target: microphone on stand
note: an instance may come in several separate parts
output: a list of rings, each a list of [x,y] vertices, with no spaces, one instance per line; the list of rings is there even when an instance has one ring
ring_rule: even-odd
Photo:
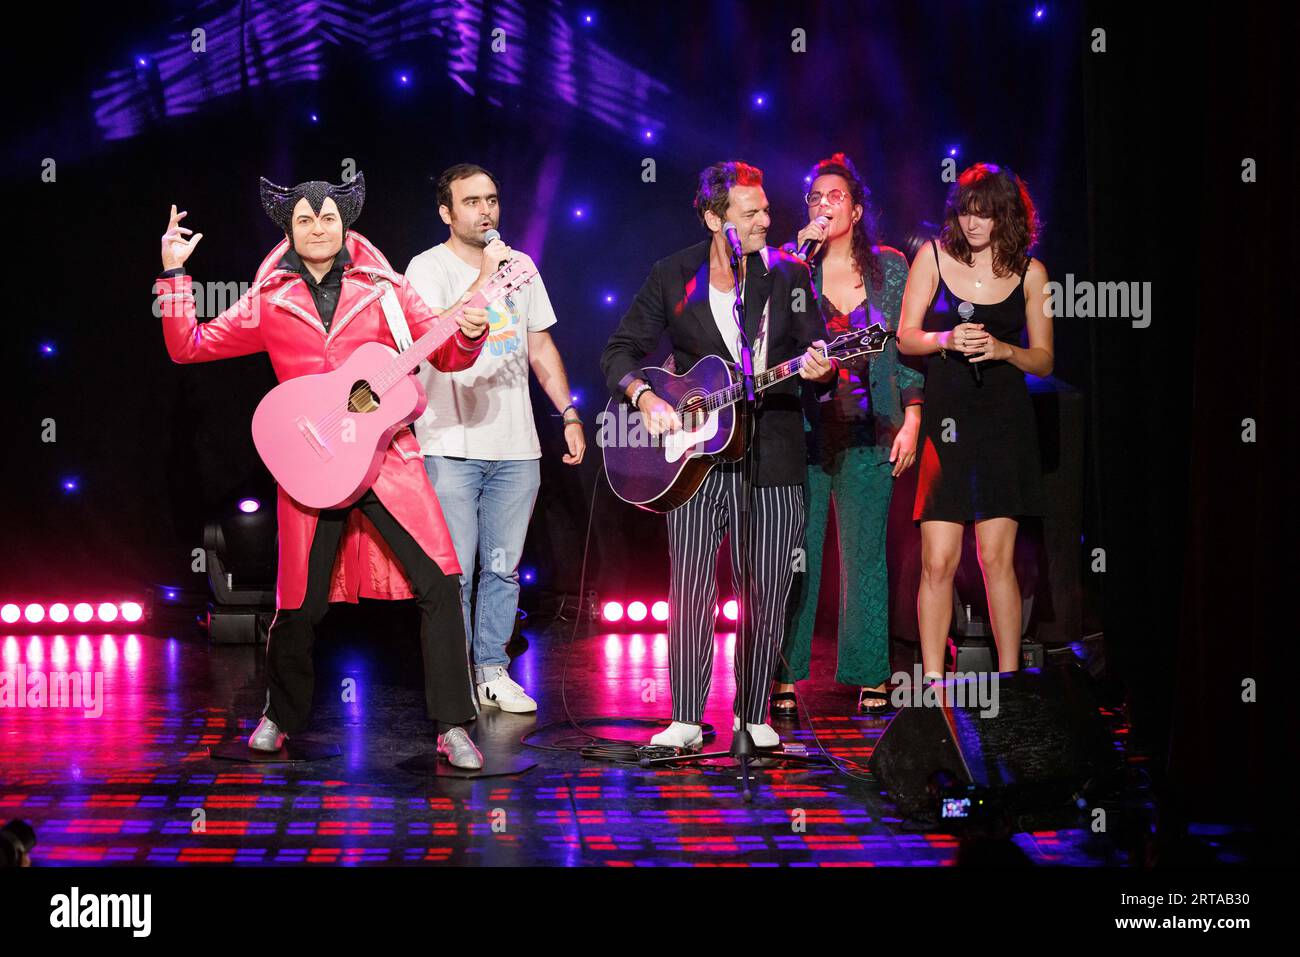
[[[967,301],[963,301],[958,305],[957,312],[962,322],[969,322],[974,314],[974,305]],[[967,357],[967,361],[970,366],[973,378],[977,386],[982,386],[982,369],[979,363],[972,363]]]
[[[819,241],[811,237],[801,244],[795,255],[803,262],[807,262],[809,256],[813,247]],[[820,226],[824,229],[828,226],[830,221],[828,217],[824,216],[819,216],[815,218],[814,223]]]
[[[733,263],[738,262],[743,259],[743,254],[741,242],[739,238],[737,227],[729,222],[724,223],[724,233],[730,245]]]

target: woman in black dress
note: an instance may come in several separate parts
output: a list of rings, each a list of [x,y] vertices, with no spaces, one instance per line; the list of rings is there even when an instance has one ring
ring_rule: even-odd
[[[900,353],[929,356],[920,437],[920,469],[914,519],[921,524],[922,572],[918,600],[919,631],[926,679],[942,675],[946,641],[951,620],[953,580],[959,560],[965,523],[973,522],[1001,672],[1019,669],[1022,601],[1012,562],[1019,516],[1042,514],[1043,496],[1035,422],[1024,375],[1047,376],[1053,368],[1052,318],[1048,306],[1046,269],[1028,254],[1037,239],[1039,225],[1034,205],[1023,182],[1010,170],[979,162],[962,173],[948,195],[941,237],[919,251],[909,272],[898,336]],[[970,303],[965,320],[958,310]]]

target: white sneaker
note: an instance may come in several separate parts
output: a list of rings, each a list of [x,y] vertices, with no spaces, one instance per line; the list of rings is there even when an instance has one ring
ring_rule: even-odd
[[[265,752],[278,752],[282,747],[288,736],[280,730],[278,726],[264,714],[255,729],[250,736],[247,743],[250,749]]]
[[[674,721],[665,730],[653,736],[650,741],[650,745],[663,746],[684,749],[692,749],[700,747],[703,741],[702,732],[700,725]]]
[[[504,667],[498,667],[493,671],[489,670],[490,679],[477,685],[478,700],[481,706],[493,706],[510,713],[528,713],[537,711],[537,703],[525,691],[522,687],[511,678]]]
[[[769,724],[755,724],[747,723],[746,727],[756,747],[761,748],[775,748],[781,744],[779,736]],[[740,721],[739,716],[733,716],[733,732],[739,731]]]

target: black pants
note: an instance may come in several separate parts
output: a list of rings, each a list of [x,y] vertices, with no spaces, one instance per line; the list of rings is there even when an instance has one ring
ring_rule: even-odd
[[[350,509],[360,508],[399,559],[414,592],[421,616],[420,632],[427,712],[430,719],[447,724],[463,723],[477,716],[459,593],[459,575],[446,575],[370,490],[351,507],[320,512],[309,556],[306,594],[300,609],[278,609],[269,633],[267,651],[268,701],[266,713],[287,735],[300,731],[308,722],[314,684],[312,651],[316,627],[327,612],[331,573]]]

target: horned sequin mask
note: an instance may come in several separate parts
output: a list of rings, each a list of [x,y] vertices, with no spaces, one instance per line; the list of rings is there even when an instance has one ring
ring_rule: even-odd
[[[300,199],[306,198],[314,212],[319,215],[324,201],[327,197],[333,198],[338,208],[344,231],[350,227],[360,214],[364,202],[365,188],[363,173],[357,172],[352,181],[338,186],[322,181],[308,181],[289,188],[276,185],[264,177],[260,177],[260,191],[262,206],[269,218],[286,234],[292,234],[292,218],[294,209]]]

